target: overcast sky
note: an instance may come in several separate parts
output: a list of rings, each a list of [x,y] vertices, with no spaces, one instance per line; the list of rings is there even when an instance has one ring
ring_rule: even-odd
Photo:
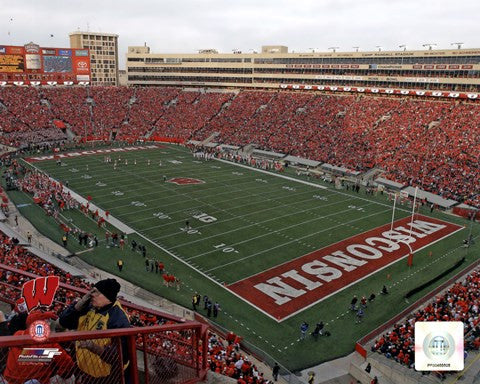
[[[465,48],[480,48],[480,0],[239,0],[78,0],[0,0],[0,45],[22,45],[31,41],[44,46],[69,47],[68,33],[77,30],[86,30],[115,33],[119,35],[120,68],[124,68],[125,62],[124,55],[129,45],[143,45],[145,41],[153,52],[184,53],[194,53],[199,49],[214,48],[221,52],[231,53],[234,48],[246,52],[259,49],[263,45],[287,45],[290,51],[309,51],[311,47],[322,52],[333,46],[340,47],[338,51],[351,51],[353,46],[359,46],[361,51],[376,50],[379,45],[384,50],[398,49],[399,45],[406,44],[409,49],[421,49],[424,43],[436,43],[438,48],[451,48],[451,42],[463,42]]]

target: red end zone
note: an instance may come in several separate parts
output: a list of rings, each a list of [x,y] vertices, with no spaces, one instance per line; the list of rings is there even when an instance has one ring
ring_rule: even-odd
[[[392,231],[390,223],[318,250],[228,286],[229,289],[277,321],[283,320],[323,300],[342,289],[410,254],[408,243],[413,251],[417,251],[464,228],[444,221],[420,215],[416,215],[411,227],[411,216],[394,222]]]
[[[50,155],[30,157],[24,159],[27,161],[30,162],[35,162],[47,160],[75,158],[76,157],[91,155],[104,154],[127,152],[150,149],[155,149],[162,148],[162,145],[151,144],[150,145],[140,146],[136,146],[113,148],[102,148],[98,149],[86,150],[71,152],[59,153]]]

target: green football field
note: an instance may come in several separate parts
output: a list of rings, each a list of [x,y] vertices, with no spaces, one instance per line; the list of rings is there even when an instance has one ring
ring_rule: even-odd
[[[145,270],[144,258],[128,246],[123,250],[105,246],[103,230],[98,229],[95,222],[76,210],[64,211],[65,220],[87,231],[97,233],[101,241],[100,246],[92,251],[69,239],[68,248],[90,263],[130,280],[136,284],[187,307],[191,307],[191,297],[196,291],[220,303],[222,312],[212,321],[239,334],[258,352],[267,354],[291,370],[298,370],[351,352],[357,339],[383,323],[409,305],[403,297],[407,291],[431,279],[463,257],[471,264],[479,253],[477,244],[467,250],[461,246],[469,231],[476,237],[480,229],[461,219],[435,212],[431,216],[467,227],[415,253],[415,265],[410,268],[401,260],[279,322],[232,293],[227,286],[332,244],[389,223],[392,216],[392,203],[383,195],[370,195],[335,189],[333,185],[299,176],[289,169],[285,173],[265,172],[215,160],[207,161],[195,159],[187,149],[177,146],[163,145],[159,148],[115,153],[110,155],[117,164],[105,163],[103,154],[63,159],[60,167],[54,159],[30,163],[57,180],[67,183],[72,190],[84,197],[91,196],[92,202],[133,230],[126,242],[135,241],[147,247],[147,257],[163,261],[167,271],[179,277],[183,283],[180,291],[163,286],[161,277]],[[31,197],[15,191],[11,196],[25,214],[46,234],[58,241],[61,231],[46,220],[42,211],[31,203]],[[390,289],[390,295],[380,296],[368,306],[363,323],[355,324],[354,314],[347,311],[352,295],[377,294],[385,283]],[[307,321],[312,332],[315,323],[323,319],[332,335],[315,341],[310,335],[306,340],[300,340],[300,323]],[[409,216],[411,208],[400,205],[395,213],[395,219]],[[186,178],[197,179],[200,184],[176,184],[169,181],[177,178],[184,182]],[[410,301],[420,298],[431,290],[431,285],[415,295]],[[124,260],[124,270],[120,273],[115,265],[118,259]],[[200,313],[206,315],[202,305]],[[441,281],[456,273],[458,269]]]

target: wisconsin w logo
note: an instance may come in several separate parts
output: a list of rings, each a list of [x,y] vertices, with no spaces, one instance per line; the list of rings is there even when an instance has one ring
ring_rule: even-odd
[[[50,306],[53,302],[55,294],[59,286],[60,280],[58,276],[50,276],[46,277],[42,277],[27,281],[23,286],[22,291],[22,296],[24,297],[28,312],[40,305],[45,306]]]

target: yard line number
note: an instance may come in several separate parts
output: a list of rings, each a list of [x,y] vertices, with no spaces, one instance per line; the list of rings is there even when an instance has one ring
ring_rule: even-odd
[[[218,250],[220,250],[224,253],[238,253],[240,252],[233,247],[225,245],[227,244],[222,243],[221,244],[215,245],[212,247]]]

